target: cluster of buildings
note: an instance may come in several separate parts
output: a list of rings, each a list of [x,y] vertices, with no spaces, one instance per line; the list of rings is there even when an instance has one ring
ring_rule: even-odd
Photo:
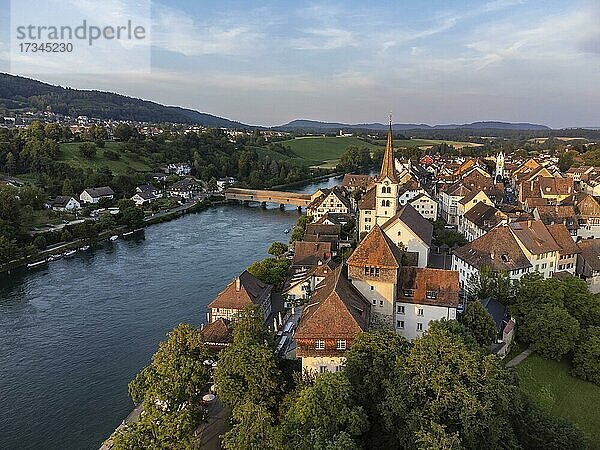
[[[279,351],[288,341],[293,350],[284,353],[302,360],[302,369],[317,373],[342,370],[344,357],[359,332],[371,329],[390,329],[408,339],[414,339],[426,332],[432,320],[455,320],[461,309],[463,296],[478,271],[488,268],[495,272],[505,272],[515,281],[530,272],[538,272],[547,278],[573,275],[585,278],[593,292],[600,292],[600,208],[595,196],[600,189],[600,168],[583,167],[561,172],[554,158],[514,160],[501,153],[492,159],[427,157],[418,163],[395,159],[390,131],[379,176],[346,174],[341,186],[315,191],[306,210],[312,221],[290,251],[291,267],[281,292],[287,309],[292,309],[291,321],[285,324],[273,313],[266,320],[276,328],[281,327]],[[242,307],[253,303],[266,312],[272,309],[264,303],[273,289],[244,272],[210,304],[209,323],[204,329],[217,346],[222,344],[229,322]],[[445,227],[464,236],[468,244],[453,248],[451,270],[436,268],[431,258],[433,222],[439,218],[445,220]],[[515,330],[515,322],[503,306],[492,298],[482,302],[495,321],[498,335],[491,349],[501,356],[506,355]],[[339,258],[350,243],[344,230],[354,223],[359,237],[357,246],[348,258]]]

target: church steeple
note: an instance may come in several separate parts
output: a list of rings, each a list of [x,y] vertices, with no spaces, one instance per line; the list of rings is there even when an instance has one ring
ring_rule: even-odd
[[[385,151],[380,175],[379,180],[383,180],[386,176],[388,178],[393,182],[398,182],[396,177],[395,162],[393,146],[392,133],[392,117],[390,113],[389,122],[389,128],[387,142]]]

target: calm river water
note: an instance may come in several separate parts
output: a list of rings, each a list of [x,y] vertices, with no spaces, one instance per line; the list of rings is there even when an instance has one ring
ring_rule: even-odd
[[[127,393],[127,384],[149,361],[166,332],[182,321],[198,326],[206,320],[207,305],[226,284],[252,262],[265,257],[268,245],[274,240],[287,241],[284,229],[291,228],[297,219],[298,211],[233,205],[217,207],[145,229],[145,238],[106,242],[87,252],[78,252],[74,257],[53,262],[44,268],[5,276],[0,279],[0,449],[97,449],[133,407]],[[331,179],[320,183],[308,185],[298,191],[313,193],[318,186],[330,186],[340,181]]]

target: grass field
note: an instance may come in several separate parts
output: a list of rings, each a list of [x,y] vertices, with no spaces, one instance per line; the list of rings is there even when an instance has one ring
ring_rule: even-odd
[[[97,169],[103,167],[108,167],[115,175],[126,173],[129,167],[136,171],[147,172],[152,170],[151,165],[143,158],[131,153],[125,154],[123,151],[123,144],[118,142],[106,142],[104,148],[98,148],[96,156],[92,159],[88,159],[81,156],[79,150],[80,143],[62,143],[60,147],[61,155],[59,160],[64,162],[72,166],[85,169],[90,168]],[[114,161],[109,159],[104,156],[104,150],[111,150],[121,155],[121,159]]]
[[[483,144],[460,141],[437,140],[427,139],[410,139],[408,140],[394,140],[394,147],[412,148],[419,147],[430,147],[438,144],[445,143],[452,146],[456,148],[473,147],[478,147],[483,146]],[[385,141],[381,140],[378,142],[385,146]]]
[[[537,355],[533,354],[516,367],[516,371],[521,384],[521,388],[535,401],[543,408],[556,416],[564,418],[579,425],[590,437],[593,448],[600,448],[600,387],[594,384],[583,381],[573,377],[569,374],[570,368],[567,361],[556,362],[544,359]]]
[[[364,147],[371,149],[378,148],[378,146],[368,143],[356,137],[334,137],[312,136],[307,136],[281,142],[281,144],[290,147],[295,154],[299,157],[309,161],[311,165],[334,166],[337,161],[346,148],[353,146],[361,148]]]

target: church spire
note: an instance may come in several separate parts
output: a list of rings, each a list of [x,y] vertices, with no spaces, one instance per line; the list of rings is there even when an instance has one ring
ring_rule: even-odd
[[[392,116],[390,112],[389,121],[389,128],[387,142],[382,165],[380,176],[380,181],[387,177],[394,182],[397,182],[395,166],[395,162],[393,146],[392,133]]]

